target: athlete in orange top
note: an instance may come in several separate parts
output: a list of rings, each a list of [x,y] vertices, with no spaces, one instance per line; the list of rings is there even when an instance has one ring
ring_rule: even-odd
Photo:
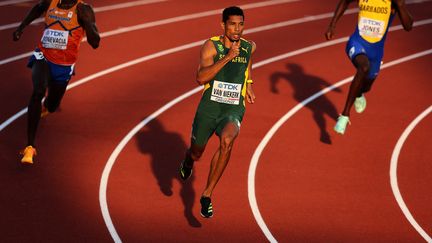
[[[13,40],[17,41],[21,38],[24,28],[37,18],[45,14],[45,28],[41,40],[29,61],[28,67],[32,69],[33,91],[28,107],[28,128],[27,132],[28,142],[27,146],[24,150],[21,162],[31,164],[33,163],[33,156],[37,154],[34,144],[37,129],[40,118],[57,109],[65,92],[69,81],[74,72],[74,67],[82,38],[86,35],[88,43],[95,49],[99,46],[100,38],[95,21],[95,16],[92,7],[81,0],[40,0],[31,10],[13,34]],[[42,105],[41,102],[45,95],[48,88],[47,97]]]

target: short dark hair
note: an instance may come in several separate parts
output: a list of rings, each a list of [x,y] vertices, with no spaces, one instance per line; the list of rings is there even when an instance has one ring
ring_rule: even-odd
[[[231,6],[224,9],[222,15],[222,20],[224,23],[228,20],[230,16],[234,15],[238,16],[242,16],[244,21],[244,15],[243,10],[239,7],[235,6]]]

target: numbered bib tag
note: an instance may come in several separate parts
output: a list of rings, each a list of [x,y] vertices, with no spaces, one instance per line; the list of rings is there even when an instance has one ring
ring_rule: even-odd
[[[376,38],[381,39],[383,36],[385,32],[385,23],[384,21],[376,20],[364,17],[360,17],[359,26],[359,31],[361,36],[364,37]]]
[[[46,29],[42,37],[41,41],[42,45],[44,48],[57,49],[64,50],[67,48],[68,40],[68,31],[54,30],[50,29]]]
[[[210,99],[213,101],[220,103],[235,105],[238,105],[240,101],[241,89],[242,84],[236,84],[219,81],[215,80],[213,84],[212,94]]]

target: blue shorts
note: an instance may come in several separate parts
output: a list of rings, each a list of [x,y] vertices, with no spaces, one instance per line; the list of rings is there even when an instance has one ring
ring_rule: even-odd
[[[27,67],[32,68],[33,64],[36,60],[43,60],[48,64],[52,81],[58,83],[62,84],[66,83],[67,84],[73,75],[75,75],[74,69],[74,65],[59,65],[51,62],[45,58],[42,52],[38,49],[36,49],[33,53],[28,62]]]
[[[372,80],[376,78],[380,70],[382,58],[383,58],[384,41],[376,43],[370,43],[366,41],[360,36],[354,33],[350,38],[346,46],[346,53],[352,62],[354,63],[354,59],[358,54],[363,54],[367,56],[370,64],[370,69],[367,77]]]

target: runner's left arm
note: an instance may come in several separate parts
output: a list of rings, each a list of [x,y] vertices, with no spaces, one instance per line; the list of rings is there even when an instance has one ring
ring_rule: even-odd
[[[252,87],[253,83],[247,83],[246,90],[246,96],[248,103],[253,104],[255,101],[256,97]],[[252,80],[252,56],[256,49],[256,44],[252,41],[249,42],[253,45],[252,46],[251,57],[248,65],[248,69],[249,71],[248,76],[248,80]]]
[[[405,4],[405,0],[393,0],[393,1],[396,5],[396,9],[398,13],[398,15],[404,28],[406,31],[410,31],[412,29],[413,23],[413,19],[411,15],[408,11]]]
[[[82,3],[80,4],[79,4],[77,8],[78,12],[78,18],[81,25],[84,29],[86,33],[87,38],[87,42],[95,49],[99,47],[100,39],[99,33],[96,24],[95,15],[93,10],[91,6],[87,4]]]

